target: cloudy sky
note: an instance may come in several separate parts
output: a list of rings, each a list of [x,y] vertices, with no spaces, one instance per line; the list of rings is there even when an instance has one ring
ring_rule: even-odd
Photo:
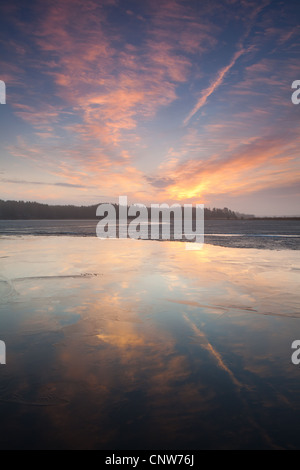
[[[300,179],[299,175],[300,107],[291,104],[292,82],[300,78],[299,56],[300,38],[300,2],[291,0],[97,0],[33,0],[29,2],[2,0],[0,6],[0,79],[7,83],[7,105],[0,105],[0,198],[37,201],[51,203],[93,204],[105,201],[116,201],[120,195],[126,195],[133,203],[174,202],[204,203],[209,207],[229,207],[234,210],[261,215],[300,215]]]

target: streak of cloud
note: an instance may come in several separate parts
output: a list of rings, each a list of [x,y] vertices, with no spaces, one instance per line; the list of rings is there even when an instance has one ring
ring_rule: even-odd
[[[32,181],[22,180],[2,179],[0,181],[3,183],[25,185],[36,186],[34,185],[43,186],[51,186],[62,187],[71,188],[84,189],[88,187],[83,185],[77,184],[58,182],[53,183],[47,182]]]
[[[218,75],[209,87],[203,91],[200,98],[194,107],[185,119],[183,124],[186,126],[192,118],[206,103],[208,99],[219,87],[223,83],[224,79],[228,73],[234,66],[239,58],[245,53],[245,49],[241,49],[236,52],[233,58],[229,64],[225,67],[219,71]]]
[[[241,40],[237,50],[229,64],[221,69],[217,74],[215,78],[208,88],[203,91],[200,98],[194,107],[185,119],[183,123],[185,127],[192,118],[206,103],[209,97],[220,87],[227,75],[230,71],[235,65],[239,58],[243,55],[250,50],[243,46],[249,35],[257,17],[261,12],[270,2],[268,0],[264,2],[251,13],[246,31],[243,36]]]

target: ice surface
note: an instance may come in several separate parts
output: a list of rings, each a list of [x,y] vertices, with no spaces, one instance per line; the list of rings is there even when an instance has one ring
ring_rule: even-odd
[[[200,251],[186,251],[183,243],[60,237],[8,237],[0,240],[0,337],[7,345],[7,365],[0,368],[0,402],[3,447],[107,448],[169,448],[297,448],[300,444],[298,425],[300,416],[299,393],[299,368],[291,363],[291,343],[300,337],[300,300],[299,292],[300,270],[300,252],[225,248],[207,245]]]

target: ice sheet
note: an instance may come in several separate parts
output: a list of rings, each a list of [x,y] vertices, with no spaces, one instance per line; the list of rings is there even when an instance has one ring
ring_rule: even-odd
[[[24,446],[67,448],[254,448],[297,448],[300,444],[298,426],[300,416],[299,395],[299,368],[291,363],[291,343],[300,338],[299,309],[300,252],[291,251],[245,250],[205,245],[202,251],[185,251],[183,243],[55,237],[21,237],[0,240],[1,267],[0,272],[0,338],[7,344],[7,366],[0,366],[0,408],[4,433],[3,447]]]

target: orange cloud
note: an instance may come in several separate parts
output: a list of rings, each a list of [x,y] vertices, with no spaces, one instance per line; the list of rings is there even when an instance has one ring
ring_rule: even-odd
[[[218,70],[210,83],[193,102],[194,90],[199,88],[199,78],[211,72],[200,59],[203,53],[212,52],[213,60],[216,46],[220,45],[223,23],[215,20],[214,5],[207,2],[198,7],[179,1],[144,2],[142,10],[144,17],[131,10],[124,10],[124,19],[118,23],[112,20],[115,5],[117,18],[121,7],[114,1],[55,0],[34,6],[34,22],[17,22],[16,27],[28,40],[20,44],[15,40],[9,45],[16,50],[21,65],[7,68],[7,76],[14,75],[18,84],[22,75],[33,79],[26,96],[20,97],[13,103],[15,115],[33,127],[33,134],[16,140],[8,149],[12,157],[33,162],[37,173],[30,180],[51,182],[54,177],[65,184],[82,186],[80,191],[87,192],[87,187],[110,198],[123,193],[142,202],[158,202],[190,199],[206,203],[210,194],[239,194],[296,182],[299,172],[296,160],[298,140],[294,130],[284,137],[278,120],[274,123],[273,117],[284,109],[286,122],[292,122],[291,102],[280,75],[283,65],[287,64],[288,77],[297,73],[297,66],[271,54],[255,63],[257,34],[250,35],[254,23],[269,0],[257,6],[250,2],[234,2],[235,21],[239,21],[243,28],[232,46],[235,53]],[[217,104],[205,115],[203,108],[229,77],[235,66],[242,81],[230,80],[226,92],[221,94]],[[226,32],[231,21],[232,3],[225,2],[217,13],[224,17]],[[191,126],[191,119],[202,109],[197,129]],[[127,33],[133,23],[140,30],[135,36]],[[39,197],[48,199],[47,190],[40,189]],[[66,186],[59,191],[69,195],[72,189]],[[155,121],[156,116],[165,106],[165,114]],[[29,188],[24,186],[22,194],[28,194]],[[290,41],[288,34],[283,42]]]
[[[227,157],[223,157],[214,155],[206,160],[187,160],[181,163],[174,161],[173,170],[169,165],[167,181],[164,174],[159,177],[170,183],[164,186],[164,197],[173,200],[181,200],[192,199],[201,203],[211,194],[239,194],[257,191],[264,188],[281,186],[287,184],[292,184],[300,180],[300,168],[294,152],[299,144],[293,140],[291,145],[287,138],[276,136],[254,139],[250,142],[239,146]]]
[[[83,3],[78,1],[72,2],[66,0],[56,3],[45,10],[35,34],[37,45],[49,56],[52,52],[56,56],[54,61],[47,63],[47,74],[53,77],[57,88],[55,93],[66,103],[72,106],[74,114],[81,117],[82,123],[68,128],[80,134],[84,139],[95,138],[104,144],[116,146],[127,140],[129,131],[135,131],[138,120],[153,117],[158,108],[169,104],[177,98],[175,90],[177,84],[184,82],[187,78],[191,62],[185,57],[177,54],[174,43],[150,39],[139,47],[124,43],[121,48],[115,48],[114,43],[122,41],[119,33],[110,31],[107,35],[103,5],[93,1]],[[36,125],[32,116],[22,112],[20,116]],[[49,112],[48,119],[53,117]]]

